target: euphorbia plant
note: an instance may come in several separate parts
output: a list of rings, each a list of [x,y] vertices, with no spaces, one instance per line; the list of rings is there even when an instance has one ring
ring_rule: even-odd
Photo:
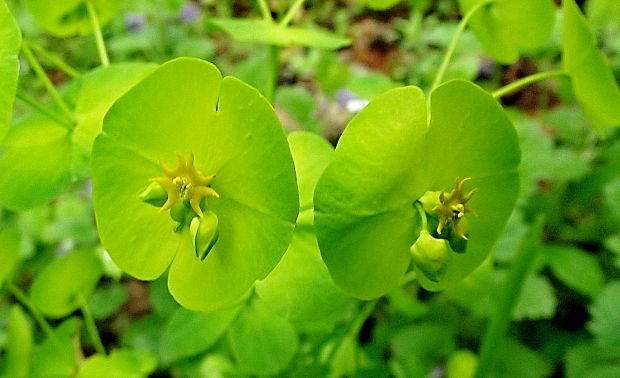
[[[414,267],[423,286],[432,290],[442,289],[459,281],[470,273],[485,259],[513,209],[519,186],[516,169],[521,156],[515,131],[499,104],[486,92],[472,83],[456,80],[442,85],[432,92],[430,100],[430,116],[427,116],[427,102],[420,88],[407,87],[389,91],[372,102],[352,120],[340,139],[333,161],[320,179],[315,192],[315,224],[322,255],[335,281],[349,294],[366,299],[382,296],[399,284],[413,257]],[[446,240],[445,251],[438,251],[435,244],[427,237]]]
[[[156,279],[170,264],[169,287],[175,299],[187,308],[207,311],[229,305],[241,297],[257,280],[265,277],[276,265],[289,245],[298,211],[298,202],[294,166],[284,132],[272,107],[255,89],[232,77],[222,78],[215,66],[199,59],[181,58],[162,65],[115,103],[106,116],[102,133],[95,141],[92,158],[94,207],[101,240],[115,262],[126,272],[140,279]],[[205,235],[216,231],[217,235],[204,242]]]

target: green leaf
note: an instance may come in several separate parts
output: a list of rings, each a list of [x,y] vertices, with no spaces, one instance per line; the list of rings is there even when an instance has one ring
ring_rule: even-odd
[[[512,339],[508,339],[502,343],[497,350],[493,368],[489,375],[489,378],[538,378],[549,377],[553,371],[553,367],[541,354],[526,347]]]
[[[295,233],[287,251],[277,267],[263,280],[256,283],[256,291],[261,300],[277,313],[295,323],[302,322],[324,321],[331,316],[342,311],[350,301],[333,282],[321,258],[315,235],[312,231],[313,211],[313,194],[317,181],[333,156],[333,147],[320,136],[307,132],[295,132],[289,134],[288,138],[297,173],[301,210]]]
[[[273,375],[283,370],[290,362],[297,352],[298,338],[294,328],[287,320],[272,312],[258,301],[252,301],[247,307],[243,309],[228,331],[228,339],[232,353],[241,369],[251,374],[262,375]]]
[[[19,64],[18,55],[21,44],[21,33],[4,0],[0,0],[0,88],[3,88],[0,92],[0,141],[4,138],[12,117],[13,104],[17,87]]]
[[[32,363],[31,376],[36,377],[71,377],[75,376],[77,363],[76,359],[78,355],[79,343],[76,341],[79,336],[80,321],[76,318],[69,318],[53,330],[54,338],[47,337],[40,344],[36,346],[32,356]]]
[[[532,50],[544,44],[551,35],[555,20],[555,8],[552,0],[494,0],[489,4],[482,7],[470,20],[469,25],[483,45],[488,54],[503,64],[511,63],[517,60],[520,50]],[[463,14],[479,3],[485,0],[459,0],[458,3]]]
[[[0,260],[2,263],[0,266],[0,287],[3,285],[5,280],[10,277],[17,262],[20,249],[21,239],[21,234],[19,230],[14,228],[8,228],[0,230]]]
[[[68,188],[73,180],[70,170],[71,154],[71,137],[65,128],[57,125],[44,116],[37,114],[12,127],[2,143],[3,150],[0,155],[0,203],[5,207],[15,210],[24,210],[45,204]]]
[[[605,277],[596,257],[581,250],[573,247],[565,246],[545,246],[543,253],[549,262],[549,266],[554,275],[569,287],[583,294],[593,297],[597,295],[603,286]]]
[[[400,2],[402,1],[400,0],[358,0],[358,3],[359,2],[366,5],[370,8],[374,10],[378,10],[381,11],[389,9],[393,7]]]
[[[620,89],[605,58],[597,47],[596,39],[585,18],[573,0],[563,0],[563,44],[562,51],[563,55],[562,62],[564,70],[568,73],[571,79],[574,92],[583,109],[587,119],[600,134],[604,135],[606,126],[620,126]]]
[[[99,260],[93,250],[75,250],[71,254],[53,261],[44,267],[38,274],[30,290],[31,299],[37,308],[47,316],[57,318],[66,316],[81,306],[80,297],[86,300],[94,289],[102,273],[102,268]]]
[[[82,378],[113,377],[136,378],[146,377],[156,369],[157,365],[157,358],[149,352],[141,350],[116,349],[109,356],[95,355],[89,358],[82,364],[77,377]]]
[[[612,281],[603,288],[589,308],[592,319],[587,325],[587,328],[595,335],[597,344],[603,348],[610,350],[616,351],[616,353],[620,352],[620,331],[618,327],[620,320],[620,281]]]
[[[161,275],[170,263],[169,288],[176,300],[188,309],[209,311],[229,305],[241,297],[257,279],[262,279],[276,266],[288,246],[298,211],[298,199],[293,162],[282,128],[272,107],[255,89],[232,77],[221,78],[219,71],[211,64],[197,59],[181,58],[169,62],[159,67],[115,103],[106,116],[102,134],[95,140],[92,157],[94,206],[102,242],[118,266],[126,272],[140,279],[153,279]],[[196,256],[188,227],[174,231],[178,224],[167,212],[161,214],[157,208],[140,201],[137,196],[149,183],[151,178],[163,176],[160,161],[172,167],[176,154],[187,157],[194,153],[196,169],[206,175],[217,174],[211,185],[220,198],[208,198],[205,206],[219,217],[219,239],[205,260],[201,262]]]
[[[98,287],[88,299],[88,305],[95,319],[104,319],[116,313],[127,300],[128,295],[126,287],[122,284],[116,282],[106,286]]]
[[[428,322],[409,326],[398,331],[392,338],[390,344],[395,358],[399,360],[403,366],[407,371],[407,376],[412,377],[425,377],[444,359],[455,349],[455,336],[451,329],[444,324]]]
[[[583,377],[594,378],[613,378],[620,376],[620,365],[618,362],[618,352],[607,348],[601,347],[592,342],[585,342],[568,350],[565,355],[565,373],[567,378],[579,378]]]
[[[317,120],[318,104],[313,94],[303,87],[290,85],[292,86],[281,86],[277,89],[275,97],[275,105],[278,110],[283,110],[292,122],[287,125],[286,118],[283,118],[284,125],[291,129],[298,129],[311,131],[319,134],[324,128]]]
[[[196,355],[206,350],[216,343],[228,328],[242,307],[238,305],[233,307],[223,309],[207,313],[190,311],[179,307],[169,320],[164,330],[161,342],[159,346],[160,354],[164,363],[171,363],[178,360]]]
[[[66,37],[78,34],[88,34],[93,32],[92,24],[88,12],[86,4],[87,0],[62,0],[51,2],[44,0],[24,0],[32,16],[39,25],[49,33],[59,37]],[[105,26],[120,9],[123,4],[124,0],[90,0],[95,10],[101,26]]]
[[[328,31],[319,28],[297,27],[288,26],[284,27],[276,23],[255,19],[212,18],[208,20],[208,25],[220,29],[224,31],[237,41],[287,47],[288,46],[299,46],[312,47],[330,50],[336,50],[350,45],[351,41],[347,38],[339,36]]]
[[[332,161],[321,177],[316,187],[314,200],[317,237],[323,259],[336,283],[348,294],[365,299],[376,297],[386,293],[397,286],[409,263],[409,248],[416,238],[417,214],[411,203],[424,193],[424,185],[418,177],[412,176],[417,155],[416,144],[426,129],[426,102],[422,91],[415,87],[404,87],[387,92],[373,101],[349,123],[341,137]],[[396,108],[400,114],[397,118],[393,116]]]
[[[8,377],[17,377],[28,376],[30,368],[30,360],[33,344],[33,338],[31,326],[26,316],[21,307],[14,305],[9,314],[7,344],[5,359],[4,374]]]
[[[431,99],[431,122],[427,128],[426,101],[418,87],[408,87],[392,90],[374,100],[349,123],[338,144],[333,160],[319,181],[315,193],[317,235],[323,258],[335,282],[348,294],[365,299],[377,297],[395,288],[409,265],[410,247],[418,237],[419,214],[412,204],[428,191],[451,190],[455,179],[470,177],[468,188],[478,188],[470,203],[479,215],[469,218],[470,236],[465,254],[451,254],[444,279],[437,284],[419,274],[423,287],[432,290],[439,290],[456,283],[473,271],[485,259],[507,220],[514,206],[519,186],[516,170],[520,156],[516,134],[512,125],[497,102],[480,88],[469,82],[455,80],[442,85],[433,92]]]

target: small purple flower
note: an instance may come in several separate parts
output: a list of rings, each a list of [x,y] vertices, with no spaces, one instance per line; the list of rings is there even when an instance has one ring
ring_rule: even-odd
[[[147,21],[145,15],[142,13],[138,13],[134,12],[132,13],[128,13],[125,17],[124,24],[125,22],[125,28],[128,32],[135,33],[139,33],[143,28]]]
[[[182,22],[186,23],[190,23],[194,21],[198,18],[200,11],[200,7],[194,2],[189,1],[191,2],[186,2],[183,6],[180,13],[180,18]]]

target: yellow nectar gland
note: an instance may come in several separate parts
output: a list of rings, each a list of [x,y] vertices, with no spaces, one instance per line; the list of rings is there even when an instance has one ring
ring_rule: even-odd
[[[440,204],[434,207],[432,210],[439,214],[440,218],[436,233],[441,234],[445,226],[450,222],[454,222],[454,229],[459,236],[466,240],[468,239],[464,233],[461,221],[467,212],[476,214],[474,210],[466,204],[472,197],[475,193],[477,189],[474,189],[467,194],[463,194],[463,189],[465,182],[469,181],[472,178],[464,178],[462,181],[457,178],[455,184],[455,189],[448,194],[442,191],[439,197]]]
[[[199,217],[203,217],[203,212],[199,205],[202,199],[209,196],[219,198],[219,194],[209,186],[215,177],[215,174],[204,176],[195,169],[194,164],[194,156],[191,152],[187,161],[182,156],[178,155],[178,166],[172,169],[160,162],[160,165],[165,176],[150,179],[150,181],[155,182],[161,185],[167,193],[168,196],[166,201],[159,210],[161,212],[168,210],[180,199],[189,204],[194,211]]]

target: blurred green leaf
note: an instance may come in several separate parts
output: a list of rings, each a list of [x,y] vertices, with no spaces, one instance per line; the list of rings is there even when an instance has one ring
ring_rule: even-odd
[[[620,329],[617,324],[620,324],[620,281],[612,281],[605,286],[595,299],[589,308],[591,319],[586,327],[595,335],[597,344],[603,348],[620,354]]]
[[[16,210],[24,210],[45,204],[68,188],[74,178],[69,170],[71,158],[71,136],[66,129],[56,124],[44,116],[37,114],[14,125],[9,131],[2,143],[3,150],[0,156],[0,203],[5,207]]]
[[[36,346],[32,358],[32,366],[31,375],[34,377],[74,377],[77,369],[78,346],[80,322],[77,318],[69,318],[63,322],[53,330],[54,338],[50,337],[45,338],[41,343]]]
[[[317,120],[316,116],[319,110],[317,102],[313,95],[309,91],[302,87],[298,86],[289,86],[283,85],[276,90],[275,103],[276,108],[284,111],[286,115],[292,119],[292,130],[299,129],[314,132],[320,134],[323,128]],[[283,117],[283,123],[287,127],[286,117]]]
[[[33,344],[32,328],[23,310],[17,305],[13,305],[9,314],[7,344],[5,358],[4,375],[8,377],[24,377],[29,375],[31,365],[30,361]]]
[[[93,250],[85,249],[83,250],[76,250],[64,257],[54,260],[46,266],[38,273],[30,290],[31,299],[37,308],[47,316],[55,318],[66,316],[81,306],[80,297],[86,300],[94,289],[102,274],[102,267]]]
[[[319,28],[299,27],[288,26],[284,27],[276,23],[270,22],[260,19],[211,18],[206,23],[215,28],[223,30],[237,41],[269,45],[284,46],[299,46],[312,47],[330,50],[335,50],[350,45],[350,40]]]
[[[59,0],[52,2],[44,0],[25,0],[27,7],[38,24],[49,33],[59,37],[66,37],[78,34],[88,34],[92,32],[93,28],[89,16],[85,0]],[[98,16],[99,22],[102,26],[111,20],[120,9],[123,4],[124,0],[90,0]]]
[[[488,378],[538,378],[549,377],[553,370],[552,364],[546,360],[543,355],[535,351],[524,346],[515,340],[511,339],[506,339],[497,350],[493,368]]]
[[[390,343],[395,358],[399,360],[407,372],[407,376],[412,377],[426,377],[433,370],[440,365],[441,361],[454,351],[455,347],[454,335],[451,329],[444,324],[438,323],[421,323],[406,327],[395,333]]]
[[[403,0],[358,0],[358,2],[359,2],[366,5],[371,9],[381,11],[389,9],[393,7],[397,4]]]
[[[605,277],[596,257],[577,248],[568,246],[552,245],[545,245],[541,253],[545,256],[554,275],[569,287],[583,294],[593,297],[597,295],[603,286]]]
[[[128,295],[126,287],[122,284],[117,282],[114,282],[106,286],[97,287],[90,297],[88,299],[88,305],[95,319],[105,319],[118,311],[127,299]]]
[[[235,306],[207,313],[191,311],[182,308],[178,308],[175,313],[171,316],[164,330],[161,342],[159,346],[160,356],[162,356],[162,362],[170,364],[180,359],[187,358],[201,353],[216,343],[228,328],[235,318],[241,308],[240,304]]]
[[[573,0],[563,0],[563,35],[562,62],[564,70],[570,75],[575,94],[581,105],[586,116],[592,125],[600,134],[604,135],[606,126],[620,126],[620,89],[605,58],[597,47],[596,39],[588,23],[578,7]]]
[[[476,12],[470,21],[469,25],[484,46],[487,53],[502,63],[511,63],[517,60],[520,50],[530,50],[540,46],[547,41],[551,34],[555,20],[555,8],[552,0],[494,0]],[[468,11],[483,0],[459,0],[458,2],[463,14]]]
[[[77,377],[82,378],[114,377],[133,378],[137,378],[146,377],[156,369],[157,365],[157,361],[156,357],[147,351],[141,350],[115,349],[109,356],[95,355],[87,359],[81,366]]]
[[[617,378],[620,374],[620,363],[618,360],[618,352],[595,344],[594,342],[585,342],[568,350],[565,355],[565,373],[567,378],[580,378],[584,377],[593,378]]]
[[[12,117],[12,109],[17,86],[19,67],[18,53],[21,45],[21,34],[17,25],[4,0],[0,0],[0,87],[3,89],[0,92],[0,141],[4,138]]]
[[[8,228],[0,230],[0,260],[2,263],[0,266],[0,288],[4,283],[4,281],[12,275],[15,266],[18,260],[18,255],[20,250],[21,238],[21,234],[19,230],[14,228]]]
[[[272,375],[282,371],[296,354],[298,346],[298,338],[294,328],[288,321],[270,310],[258,301],[251,301],[249,305],[243,309],[228,331],[228,340],[234,357],[241,369],[249,373],[259,375]]]

